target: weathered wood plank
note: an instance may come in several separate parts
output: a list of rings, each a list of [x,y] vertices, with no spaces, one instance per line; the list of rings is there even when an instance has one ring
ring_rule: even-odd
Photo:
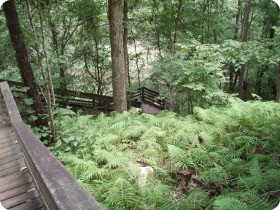
[[[7,151],[4,153],[0,153],[0,160],[7,157],[18,154],[20,152],[19,149],[13,149],[13,147],[11,147],[10,149],[12,150]],[[14,147],[15,148],[16,148],[18,147]]]
[[[15,144],[13,145],[12,145],[9,147],[8,147],[1,149],[1,150],[0,154],[3,155],[6,153],[10,152],[17,149],[16,147],[18,146]]]
[[[0,117],[0,123],[10,122],[9,121],[9,117],[5,114],[1,114]]]
[[[18,154],[10,156],[0,159],[0,169],[2,165],[13,161],[16,161],[20,158],[22,158],[22,155],[21,154]]]
[[[19,164],[17,160],[12,160],[14,161],[11,161],[7,163],[2,164],[0,168],[0,172],[6,169],[10,168],[14,166],[18,166],[17,165],[19,166]]]
[[[4,200],[8,199],[13,197],[27,192],[31,189],[35,187],[34,186],[32,183],[29,183],[22,185],[18,187],[8,190],[4,192],[0,193],[0,199],[1,201]]]
[[[11,210],[36,210],[39,209],[37,210],[41,209],[39,210],[43,209],[43,207],[42,209],[43,205],[40,199],[39,198],[35,198],[37,199],[34,199],[25,203],[21,204],[22,205],[16,206],[15,207],[8,209]]]
[[[9,137],[13,130],[11,129],[13,128],[9,128],[7,129],[0,129],[0,139]]]
[[[7,199],[6,200],[2,200],[1,202],[3,206],[3,207],[8,209],[14,207],[32,200],[39,197],[39,196],[35,189],[28,192],[21,194],[18,195]]]
[[[11,141],[10,139],[12,138],[9,136],[5,137],[0,139],[0,144]],[[0,145],[0,147],[1,147],[1,146]]]
[[[11,123],[10,122],[6,122],[4,123],[0,123],[0,129],[2,129],[5,128],[3,129],[7,128],[11,128]]]
[[[14,165],[16,166],[13,166],[9,168],[5,169],[1,171],[0,172],[0,179],[1,177],[5,177],[5,176],[13,174],[20,171],[20,166],[18,165]]]
[[[3,150],[7,147],[9,147],[16,144],[16,142],[15,142],[11,140],[12,141],[7,141],[0,144],[0,152],[1,154],[3,148]]]
[[[25,184],[33,182],[29,174],[25,172],[21,172],[19,173],[14,173],[8,176],[4,177],[0,177],[0,184],[1,182],[0,189],[0,193],[4,192],[10,189],[12,189],[16,187],[18,187]]]

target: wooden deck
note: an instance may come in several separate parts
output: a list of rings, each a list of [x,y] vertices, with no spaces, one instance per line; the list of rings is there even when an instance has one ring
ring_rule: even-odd
[[[6,81],[0,84],[0,208],[16,210],[35,210],[39,209],[54,210],[99,210],[103,209],[93,197],[88,194],[85,190],[63,166],[46,148],[24,124],[20,116],[13,98]]]
[[[4,109],[3,98],[0,98],[0,202],[3,207],[7,209],[18,210],[26,210],[45,209],[41,198],[34,184],[32,177],[31,177],[16,137],[12,126],[8,116]]]

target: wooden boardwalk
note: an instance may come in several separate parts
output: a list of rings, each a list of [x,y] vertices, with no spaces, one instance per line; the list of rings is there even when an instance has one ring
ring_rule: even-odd
[[[8,116],[4,109],[3,98],[0,98],[0,202],[3,207],[7,209],[18,210],[26,210],[45,209],[44,205],[34,184],[32,177],[31,177],[19,145],[12,126]]]
[[[113,109],[113,96],[104,96],[91,93],[82,92],[78,91],[68,90],[66,92],[59,89],[55,89],[56,102],[59,106],[64,107],[71,107],[75,111],[82,110],[86,114],[97,114],[101,112],[110,113]],[[165,108],[165,104],[164,100],[159,99],[160,94],[157,92],[144,87],[141,87],[136,91],[132,93],[128,94],[130,98],[128,100],[128,104],[133,107],[141,108],[144,113],[155,114],[164,109]],[[23,105],[24,103],[22,99],[28,97],[26,92],[21,89],[25,87],[23,83],[16,82],[12,81],[7,81],[10,86],[13,86],[14,90],[12,92],[19,96],[16,98],[19,104]],[[22,107],[23,112],[22,115],[28,115],[28,113],[24,113],[25,108]],[[0,80],[0,82],[5,80]]]
[[[6,82],[0,84],[0,208],[16,210],[38,210],[42,209],[51,210],[99,210],[104,209],[84,189],[75,179],[63,166],[46,148],[24,124],[20,116],[13,98],[8,86]]]

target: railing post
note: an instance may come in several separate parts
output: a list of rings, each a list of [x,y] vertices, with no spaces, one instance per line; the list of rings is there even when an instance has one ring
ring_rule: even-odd
[[[145,100],[145,96],[144,87],[141,87],[140,92],[141,90],[141,101],[144,102]]]

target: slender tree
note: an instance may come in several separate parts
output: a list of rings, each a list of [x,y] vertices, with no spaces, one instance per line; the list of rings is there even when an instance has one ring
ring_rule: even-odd
[[[49,116],[50,122],[50,129],[52,134],[52,138],[50,140],[50,144],[54,143],[54,139],[56,138],[56,132],[54,122],[54,118],[52,110],[52,108],[54,101],[54,97],[53,88],[50,76],[50,70],[49,65],[47,61],[48,56],[46,52],[45,41],[43,24],[42,23],[42,18],[40,8],[40,3],[38,0],[38,8],[40,19],[42,34],[42,42],[44,54],[44,56],[46,59],[47,73],[48,77],[46,77],[45,70],[43,63],[43,59],[40,52],[40,49],[38,40],[35,26],[29,0],[26,0],[26,4],[30,23],[34,40],[35,49],[37,54],[39,64],[39,68],[41,72],[42,77],[44,81],[44,84],[46,96],[45,99]]]
[[[16,56],[16,58],[22,79],[25,85],[29,87],[28,94],[30,98],[31,96],[34,100],[33,108],[34,108],[36,113],[39,117],[36,123],[37,126],[47,123],[41,119],[40,115],[44,113],[44,110],[41,98],[38,89],[32,68],[29,59],[21,27],[19,22],[17,10],[16,9],[14,0],[9,0],[2,5],[4,10],[10,37]]]
[[[173,39],[173,41],[174,45],[177,41],[177,32],[179,28],[179,23],[182,11],[183,3],[183,1],[181,0],[179,0],[178,5],[177,13],[175,21],[175,29]]]
[[[248,38],[249,22],[249,17],[251,6],[251,0],[247,0],[245,8],[244,20],[243,24],[242,37],[242,42],[247,42]],[[239,72],[239,76],[238,93],[240,99],[244,99],[245,97],[245,90],[244,86],[245,76],[245,64],[242,64]]]
[[[131,84],[129,70],[129,63],[128,46],[128,0],[124,0],[124,6],[123,10],[124,20],[124,26],[123,37],[124,51],[124,55],[125,65],[127,77],[127,81],[129,85]]]
[[[238,39],[239,23],[240,23],[241,13],[241,5],[242,1],[240,0],[238,0],[237,7],[237,11],[235,19],[236,20],[235,23],[235,28],[234,35],[233,39],[236,40]]]
[[[126,77],[127,79],[124,56],[123,39],[122,14],[122,0],[108,0],[109,19],[110,35],[111,52],[112,64],[112,74],[113,96],[114,110],[121,112],[127,110],[126,89]]]
[[[280,103],[280,62],[278,68],[278,72],[277,87],[277,92],[276,101]]]

